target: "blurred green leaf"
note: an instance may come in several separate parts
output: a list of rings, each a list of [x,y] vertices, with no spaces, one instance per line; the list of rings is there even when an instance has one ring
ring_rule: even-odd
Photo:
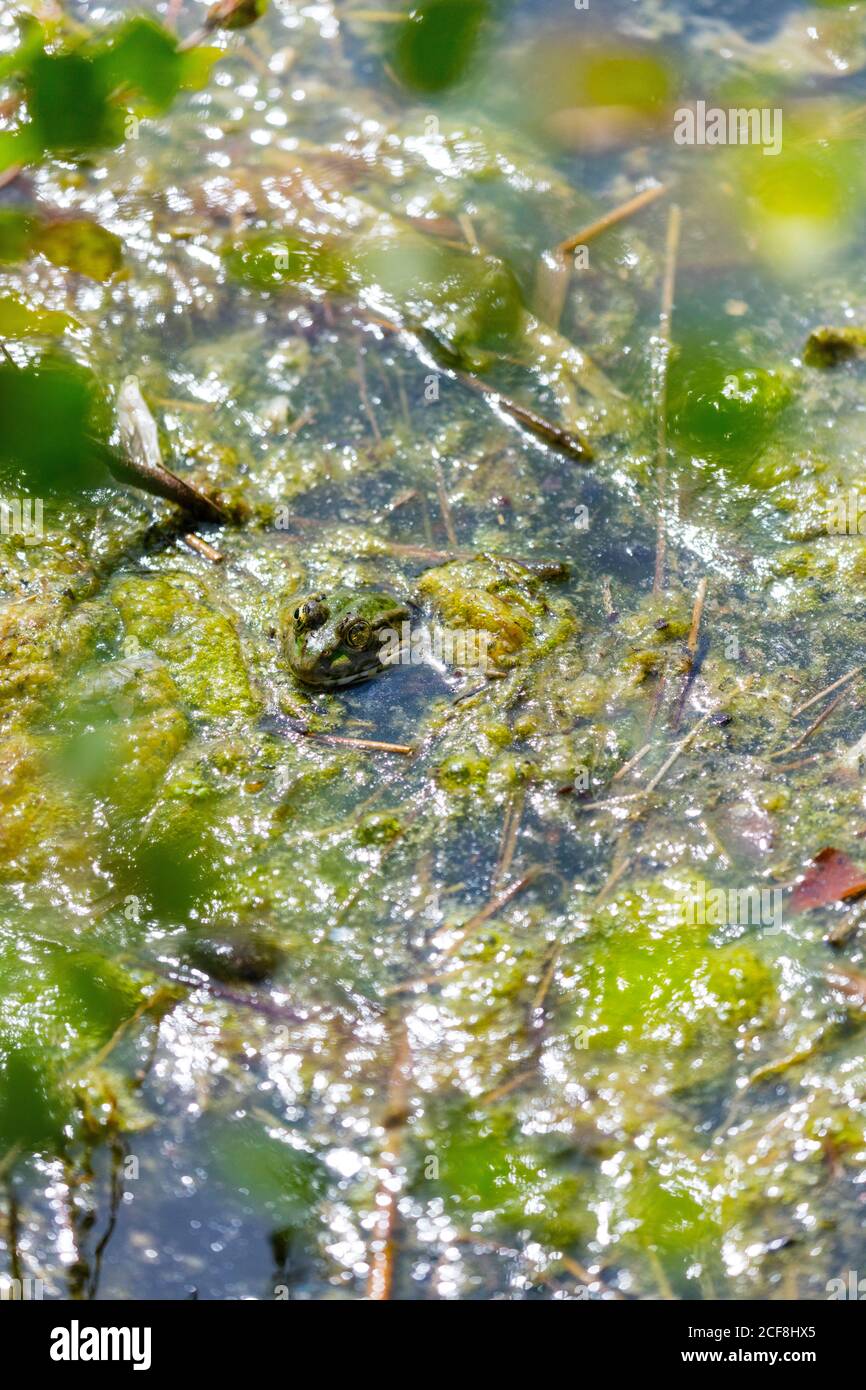
[[[161,838],[154,837],[136,848],[132,856],[133,875],[132,882],[134,891],[146,898],[156,916],[162,921],[182,921],[187,919],[191,910],[214,882],[214,866],[201,845],[186,840],[182,843],[169,837]],[[89,755],[99,760],[108,755],[101,745],[81,749],[83,757]],[[97,765],[96,772],[101,772],[101,765]]]
[[[27,942],[23,955],[21,939],[0,941],[0,1151],[16,1143],[32,1149],[57,1148],[75,1101],[73,1065],[101,1047],[140,1003],[139,987],[121,970],[90,951],[70,949],[37,938]]]
[[[21,338],[42,335],[60,335],[66,328],[77,326],[74,318],[62,312],[45,310],[30,307],[14,297],[1,297],[0,302],[0,338]]]
[[[394,69],[402,83],[415,91],[433,94],[451,87],[465,75],[477,51],[481,28],[489,12],[488,0],[426,0],[413,8],[399,30],[392,60]]]
[[[20,15],[17,20],[19,32],[19,46],[0,56],[0,81],[4,81],[10,77],[24,70],[31,61],[44,50],[44,31],[36,19],[29,15]]]
[[[0,61],[0,77],[17,78],[27,102],[27,117],[17,130],[0,133],[0,169],[36,162],[47,153],[73,157],[122,143],[126,135],[129,110],[157,114],[166,111],[180,90],[203,86],[220,51],[212,48],[178,52],[176,37],[155,21],[142,16],[130,19],[106,36],[97,36],[78,43],[74,50],[45,53],[40,26],[23,26],[20,46]]]
[[[642,110],[656,110],[662,107],[669,97],[670,82],[667,67],[653,55],[635,50],[611,48],[588,55],[583,66],[580,94],[582,101],[591,106],[625,106]]]
[[[15,263],[25,258],[29,252],[36,223],[32,217],[22,212],[13,210],[0,211],[0,263]]]
[[[259,1123],[245,1119],[224,1122],[217,1127],[211,1141],[211,1148],[226,1179],[233,1186],[247,1189],[254,1201],[268,1208],[280,1227],[306,1224],[327,1188],[327,1171],[317,1158],[270,1135]]]
[[[254,234],[227,247],[223,253],[229,271],[237,278],[258,289],[275,289],[288,284],[308,284],[314,287],[334,291],[346,282],[340,255],[319,243],[276,231]]]
[[[124,134],[123,115],[120,107],[110,105],[111,83],[93,59],[79,52],[38,55],[28,67],[24,82],[34,134],[43,150],[60,154],[73,154],[121,143]]]
[[[103,282],[120,270],[123,264],[122,243],[118,237],[87,218],[49,221],[41,221],[34,215],[16,211],[0,212],[0,262],[11,263],[20,261],[37,252],[42,253],[52,263]]]
[[[59,1143],[65,1116],[61,1100],[46,1074],[38,1045],[29,1047],[19,1044],[5,1047],[0,1039],[0,1146],[4,1151],[17,1144],[29,1151],[55,1147]]]
[[[183,90],[199,91],[208,83],[213,66],[223,55],[223,50],[212,46],[200,46],[181,53],[182,63],[180,85]]]
[[[33,247],[54,264],[99,281],[108,280],[123,267],[123,248],[120,238],[87,218],[48,223],[37,229],[33,238]]]
[[[93,374],[62,356],[48,353],[29,366],[21,369],[6,361],[0,361],[0,415],[4,425],[0,435],[0,482],[51,493],[70,492],[105,483],[103,402]]]
[[[713,351],[711,344],[699,342],[680,345],[671,363],[668,376],[669,421],[672,438],[698,455],[720,462],[746,466],[754,459],[769,437],[777,416],[791,398],[790,384],[781,373],[742,361],[734,355],[724,357]]]
[[[123,99],[127,97],[126,89],[141,100],[148,109],[158,113],[167,110],[180,88],[184,69],[183,56],[178,53],[174,38],[158,24],[144,17],[130,20],[116,35],[109,38],[104,48],[94,59],[94,67],[106,92],[120,92]]]
[[[32,125],[27,125],[16,131],[0,132],[0,172],[16,165],[23,165],[38,161],[44,153]]]

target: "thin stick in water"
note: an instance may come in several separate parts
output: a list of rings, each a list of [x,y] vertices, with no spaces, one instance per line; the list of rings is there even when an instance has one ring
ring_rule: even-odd
[[[555,252],[564,256],[571,254],[577,247],[585,244],[611,227],[626,219],[658,199],[669,191],[668,185],[658,184],[647,188],[611,210],[558,244]]]
[[[664,273],[659,324],[659,381],[657,407],[657,481],[658,503],[657,540],[653,593],[657,594],[663,590],[665,581],[667,482],[667,379],[671,340],[671,322],[674,299],[677,257],[681,230],[681,209],[675,203],[670,209],[667,229]]]
[[[857,666],[797,707],[791,714],[791,719],[793,720],[827,695],[830,694],[844,684],[851,680],[863,670],[863,666]]]
[[[191,549],[212,563],[222,563],[225,555],[200,537],[192,533],[186,533],[182,538],[185,544]]]
[[[450,544],[456,548],[458,544],[449,501],[447,495],[444,476],[439,458],[434,458],[433,462],[436,476],[437,493],[444,526]]]
[[[707,590],[707,579],[703,576],[698,585],[692,615],[690,630],[687,642],[688,659],[683,683],[674,713],[672,724],[674,730],[678,727],[693,676],[702,616]]]

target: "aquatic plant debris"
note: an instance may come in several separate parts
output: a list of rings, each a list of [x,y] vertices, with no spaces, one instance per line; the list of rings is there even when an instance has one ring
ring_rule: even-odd
[[[858,896],[866,891],[866,876],[847,856],[829,846],[818,853],[801,881],[796,884],[791,896],[791,910],[795,912],[809,910],[835,902]]]

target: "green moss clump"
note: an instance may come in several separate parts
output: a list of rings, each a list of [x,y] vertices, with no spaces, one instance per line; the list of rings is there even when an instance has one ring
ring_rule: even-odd
[[[695,454],[741,471],[754,460],[770,437],[776,418],[791,399],[791,386],[787,376],[780,371],[721,357],[703,344],[684,345],[671,364],[669,375],[669,418],[672,437]]]
[[[490,633],[494,637],[488,648],[488,656],[498,665],[513,665],[519,653],[525,660],[540,655],[563,642],[577,630],[577,621],[569,605],[561,600],[549,602],[542,593],[541,580],[523,565],[492,555],[481,555],[470,561],[453,561],[425,572],[419,580],[419,593],[431,606],[444,625]]]
[[[581,953],[575,1022],[587,1032],[590,1049],[618,1050],[676,1048],[685,1052],[701,1043],[731,1041],[739,1025],[763,1019],[774,992],[772,975],[752,949],[741,943],[715,946],[709,939],[709,927],[686,924],[685,897],[660,884],[650,883],[641,891],[624,892],[600,916],[601,931],[590,939]]]
[[[358,843],[364,846],[375,846],[386,845],[394,841],[402,832],[403,826],[399,817],[389,812],[371,812],[360,821],[357,828],[357,835]]]
[[[803,360],[809,367],[824,368],[832,367],[842,362],[863,356],[866,351],[866,329],[852,326],[846,326],[839,328],[823,326],[812,331],[803,349]]]
[[[438,765],[435,771],[435,777],[440,786],[447,790],[457,791],[483,787],[486,783],[491,764],[488,759],[479,755],[466,752],[453,754]]]
[[[208,605],[203,587],[187,576],[161,576],[143,579],[136,577],[121,580],[111,594],[122,616],[128,638],[132,638],[137,645],[154,651],[167,667],[189,712],[197,717],[252,716],[261,706],[249,683],[237,630],[225,615]]]

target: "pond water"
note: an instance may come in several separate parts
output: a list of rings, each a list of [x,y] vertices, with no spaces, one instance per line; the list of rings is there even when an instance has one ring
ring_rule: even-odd
[[[706,3],[428,3],[411,20],[396,2],[272,3],[250,25],[204,32],[206,4],[0,4],[0,394],[2,398],[0,594],[0,1278],[42,1279],[46,1298],[755,1299],[827,1297],[828,1281],[859,1267],[866,1168],[866,982],[858,896],[866,885],[862,701],[866,287],[860,239],[866,202],[866,5]],[[287,665],[286,633],[298,595],[383,590],[408,607],[413,631],[486,632],[496,670],[407,661],[367,682],[322,692],[299,685]],[[118,479],[118,391],[136,375],[167,466],[220,506],[224,521],[204,522]],[[752,143],[677,143],[677,111],[763,110]],[[606,226],[598,220],[641,193],[641,204]]]

